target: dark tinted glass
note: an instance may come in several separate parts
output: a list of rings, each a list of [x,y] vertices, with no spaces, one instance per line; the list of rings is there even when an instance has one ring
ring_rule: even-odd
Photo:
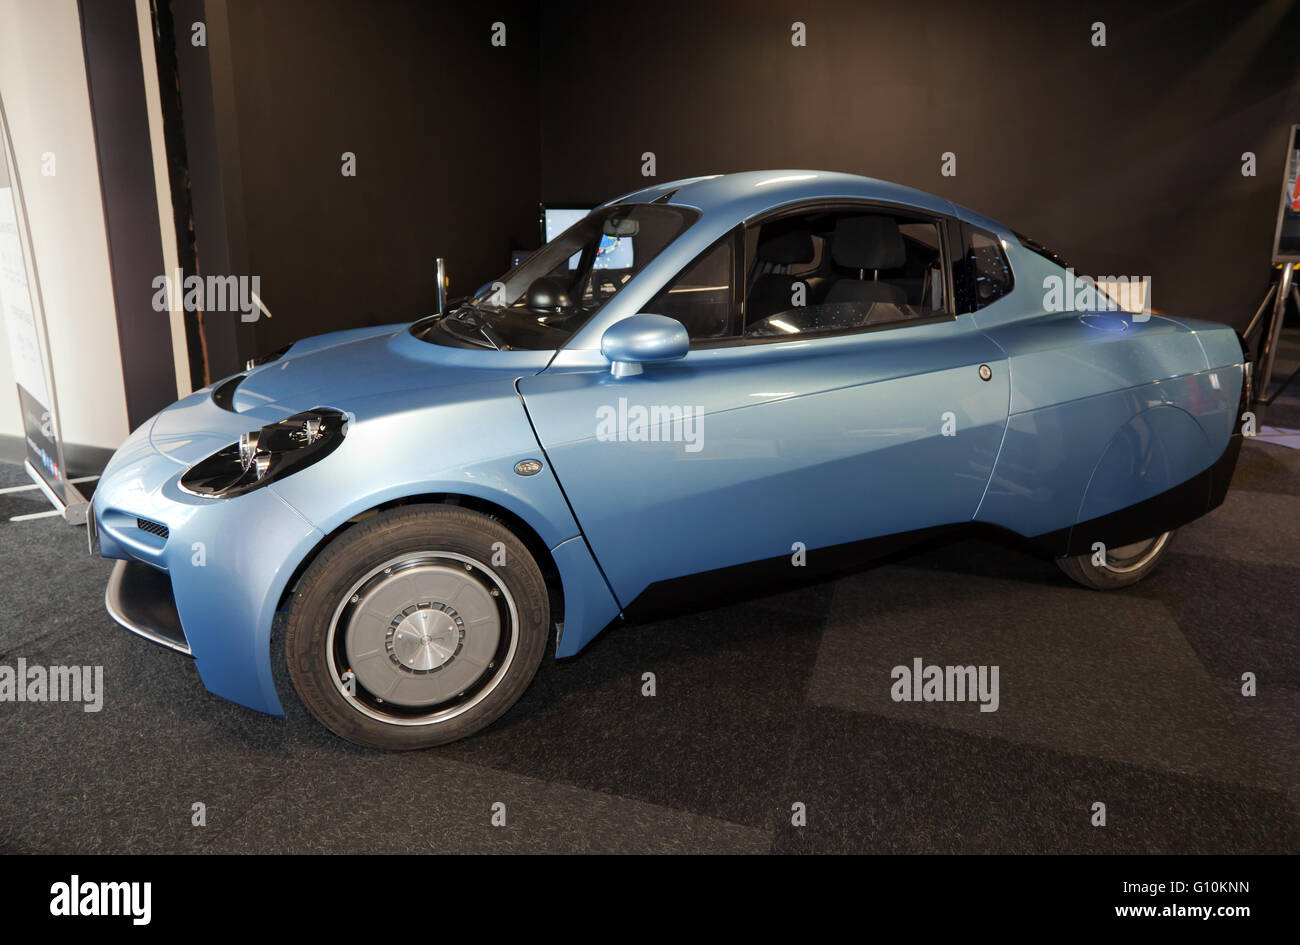
[[[1014,286],[1013,272],[997,236],[965,224],[965,250],[954,272],[954,281],[957,292],[957,309],[959,313],[978,311],[1008,294]]]
[[[697,259],[645,306],[644,311],[674,318],[685,326],[692,340],[729,337],[737,332],[733,285],[733,238],[729,235]]]
[[[447,314],[421,320],[410,329],[415,336],[434,343],[531,350],[560,348],[596,313],[700,216],[697,210],[667,205],[619,204],[594,211]]]

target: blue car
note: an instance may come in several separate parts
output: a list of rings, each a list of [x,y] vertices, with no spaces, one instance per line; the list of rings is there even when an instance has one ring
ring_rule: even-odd
[[[209,691],[260,712],[281,716],[271,649],[273,617],[283,610],[287,673],[301,701],[329,729],[358,744],[398,750],[438,745],[476,732],[506,713],[530,683],[553,638],[557,658],[574,656],[610,623],[696,607],[845,571],[914,542],[975,529],[1007,535],[1058,560],[1067,576],[1096,589],[1123,587],[1147,575],[1167,549],[1171,531],[1221,504],[1239,452],[1250,368],[1238,334],[1223,325],[1117,310],[1103,293],[1064,306],[1056,289],[1073,276],[1056,255],[1005,226],[937,197],[886,182],[837,173],[777,170],[692,179],[649,187],[601,206],[478,293],[414,323],[345,331],[304,340],[168,407],[133,433],[112,458],[93,498],[91,549],[117,561],[105,596],[109,613],[123,626],[192,657]]]

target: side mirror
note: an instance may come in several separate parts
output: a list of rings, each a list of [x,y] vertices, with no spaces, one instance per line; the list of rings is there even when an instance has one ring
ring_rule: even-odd
[[[611,373],[616,377],[631,376],[643,373],[641,364],[677,360],[688,354],[690,343],[688,332],[680,322],[665,316],[650,314],[638,314],[618,322],[605,331],[601,340],[601,354],[611,362]]]

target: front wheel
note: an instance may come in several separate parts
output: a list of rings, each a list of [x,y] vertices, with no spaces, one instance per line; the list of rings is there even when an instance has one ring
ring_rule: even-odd
[[[1168,546],[1173,532],[1168,531],[1152,538],[1111,549],[1103,548],[1076,556],[1057,558],[1057,564],[1065,574],[1080,584],[1094,589],[1105,590],[1129,586],[1143,579],[1155,568]]]
[[[534,559],[515,535],[490,516],[452,506],[426,505],[388,509],[354,526],[330,544],[308,568],[295,590],[286,628],[286,660],[296,692],[313,715],[336,734],[363,746],[387,749],[414,749],[439,745],[470,735],[495,721],[519,699],[537,671],[547,644],[549,607],[545,581]]]

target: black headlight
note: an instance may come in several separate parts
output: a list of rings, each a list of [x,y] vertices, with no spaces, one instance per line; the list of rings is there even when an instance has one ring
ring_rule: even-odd
[[[317,462],[336,449],[346,434],[347,418],[342,412],[328,408],[315,408],[241,435],[239,441],[213,454],[189,469],[180,479],[181,487],[192,494],[217,498],[231,497],[244,493]]]

